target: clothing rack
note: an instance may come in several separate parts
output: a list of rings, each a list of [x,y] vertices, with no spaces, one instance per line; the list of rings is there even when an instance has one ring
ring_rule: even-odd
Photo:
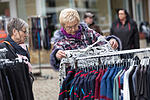
[[[107,52],[107,54],[98,55],[85,57],[79,57],[74,60],[77,60],[84,59],[95,58],[100,57],[113,56],[124,54],[135,53],[149,52],[150,50],[150,48],[141,48],[143,49],[138,49],[126,50],[114,52]]]
[[[31,28],[30,26],[30,31],[32,31],[32,28],[36,28],[40,30],[39,35],[40,37],[37,39],[41,41],[38,42],[38,49],[37,47],[38,53],[39,62],[38,60],[39,67],[37,68],[39,68],[39,72],[35,73],[32,74],[36,77],[36,78],[41,77],[45,79],[48,79],[50,77],[48,75],[42,76],[42,72],[41,61],[41,53],[42,45],[40,44],[44,44],[44,40],[47,41],[45,40],[49,41],[49,43],[47,43],[47,48],[45,49],[49,50],[51,47],[49,39],[46,39],[49,38],[49,36],[46,36],[47,38],[45,39],[44,35],[45,36],[45,29],[49,30],[48,29],[48,25],[49,24],[45,25],[47,23],[44,23],[44,20],[49,17],[51,16],[43,16],[37,15],[39,16],[29,16],[28,18]],[[38,24],[40,24],[35,27],[32,26],[33,22],[32,24],[32,19],[36,18],[35,19],[37,18],[39,20]],[[30,34],[30,37],[29,42],[31,43],[30,46],[33,50],[33,47],[35,49],[33,46],[33,40],[32,42],[33,37],[32,39],[32,34]],[[52,80],[52,75],[51,78]]]
[[[65,73],[68,73],[67,78],[66,77],[66,76],[60,78],[60,82],[62,82],[63,79],[64,84],[62,83],[60,83],[61,88],[61,92],[60,93],[59,98],[63,98],[74,97],[74,96],[78,98],[83,97],[83,95],[86,91],[88,90],[89,91],[88,88],[84,88],[85,85],[88,85],[83,83],[86,81],[87,82],[88,77],[84,76],[85,75],[86,75],[92,71],[96,70],[91,68],[98,67],[101,69],[99,69],[95,71],[101,73],[98,71],[102,69],[101,68],[103,66],[99,65],[100,66],[93,65],[93,67],[91,67],[87,66],[85,69],[77,65],[79,61],[84,61],[87,63],[89,63],[85,60],[92,59],[92,60],[96,58],[119,57],[117,58],[121,59],[123,58],[119,58],[121,56],[119,55],[134,54],[139,57],[141,55],[137,55],[141,53],[142,54],[141,56],[142,58],[138,64],[134,63],[134,61],[139,61],[139,60],[130,58],[129,61],[130,63],[130,60],[132,64],[128,65],[121,65],[115,66],[116,62],[115,61],[112,65],[107,64],[107,68],[108,71],[109,69],[107,76],[109,78],[101,83],[101,90],[100,98],[111,97],[111,99],[113,94],[114,92],[116,94],[115,95],[119,94],[118,99],[115,99],[118,97],[116,96],[113,96],[113,100],[118,100],[120,100],[119,96],[120,96],[119,93],[123,93],[120,95],[124,97],[123,98],[130,100],[131,97],[132,98],[138,98],[138,96],[139,94],[143,96],[145,96],[144,92],[145,93],[148,87],[149,86],[145,85],[146,87],[142,87],[142,89],[144,88],[144,90],[142,90],[140,91],[144,91],[139,93],[141,87],[138,91],[137,89],[136,95],[132,96],[133,95],[129,93],[130,88],[132,90],[134,89],[127,87],[130,85],[122,85],[123,87],[126,91],[120,92],[116,88],[112,90],[112,87],[108,87],[109,84],[107,83],[106,85],[106,81],[112,81],[112,77],[118,76],[121,73],[126,71],[128,74],[131,69],[133,74],[133,69],[135,70],[136,67],[139,68],[143,67],[142,71],[144,72],[141,72],[141,69],[138,71],[142,73],[142,74],[139,75],[146,75],[148,74],[143,74],[149,66],[150,62],[149,51],[150,53],[150,48],[144,48],[140,49],[136,49],[120,51],[106,52],[100,55],[93,55],[81,57],[74,57],[73,59],[76,66],[71,66],[71,67],[73,69],[67,70],[67,68],[68,66],[62,66],[62,69],[59,70],[64,71],[69,71]],[[150,84],[150,82],[148,83],[148,82],[146,83],[146,78],[145,76],[140,76],[140,79],[137,78],[138,81],[138,84]],[[116,75],[114,74],[110,74],[110,69],[112,70],[116,69],[119,70]],[[77,79],[74,79],[80,71],[81,71],[85,72],[79,75],[81,76]],[[117,83],[118,85],[118,78],[113,78],[113,82],[115,82],[112,86]],[[109,89],[109,93],[102,90],[104,87],[105,89],[104,85],[105,85],[108,92],[108,88]],[[84,97],[90,97],[88,93],[93,93],[88,91]],[[124,80],[124,83],[128,83],[130,81],[132,81],[132,79],[130,80]],[[93,82],[93,77],[94,75],[89,78],[91,80],[92,80],[91,82]],[[91,96],[92,99],[87,99],[89,100],[93,100],[94,95]],[[141,62],[145,60],[146,61],[144,65]],[[66,85],[67,84],[69,83],[72,82],[70,86]],[[89,68],[88,72],[86,72],[86,68]],[[126,73],[124,77],[127,79],[127,75]],[[145,83],[140,83],[139,81],[141,80]],[[146,98],[150,98],[147,95],[146,95]],[[73,77],[68,77],[71,76],[71,72]],[[110,90],[112,95],[107,95],[110,94]],[[106,68],[106,67],[103,69],[101,70],[105,70]],[[64,73],[60,75],[64,75],[66,74]],[[78,92],[79,91],[81,91],[82,89],[83,93],[82,92]],[[69,91],[72,91],[68,93],[68,94],[66,93]],[[143,57],[147,57],[146,59]],[[120,73],[120,69],[122,70]],[[116,71],[112,72],[115,73],[115,72]],[[75,74],[72,74],[74,73],[75,71]],[[91,84],[91,83],[89,84],[90,86]],[[94,89],[96,89],[95,86]],[[71,92],[74,91],[74,93]],[[131,91],[132,93],[134,92],[132,91]],[[78,94],[81,93],[81,95]],[[99,90],[100,86],[98,89]],[[132,99],[131,100],[135,100],[133,99]],[[149,69],[148,71],[150,71]],[[73,79],[73,83],[72,81]],[[83,79],[84,81],[82,81]],[[64,91],[68,91],[66,92]],[[111,92],[113,91],[113,93]],[[67,94],[67,96],[65,95]],[[126,63],[126,60],[125,61]],[[133,60],[133,63],[132,61]],[[122,69],[123,68],[125,69]],[[134,81],[135,83],[135,80]],[[76,81],[78,82],[75,82]],[[79,85],[76,85],[77,84]],[[78,90],[77,89],[78,87]]]
[[[58,100],[63,100],[67,98],[71,98],[71,100],[75,100],[72,98],[79,98],[85,100],[93,100],[93,98],[97,100],[98,100],[102,99],[107,100],[106,98],[110,99],[111,100],[123,100],[120,98],[123,98],[129,100],[136,100],[133,98],[140,98],[140,96],[148,99],[150,96],[147,90],[149,89],[150,83],[150,82],[146,81],[149,80],[150,71],[150,67],[149,64],[150,58],[146,58],[141,59],[133,59],[133,62],[132,61],[132,59],[127,60],[133,64],[123,64],[116,65],[116,61],[112,64],[102,64],[98,66],[92,65],[94,66],[88,66],[84,68],[72,69],[71,69],[67,72],[67,76],[64,80],[62,85],[61,85],[59,97],[60,98],[62,98]],[[146,61],[144,65],[143,66],[141,62],[144,60]],[[140,63],[134,63],[134,61],[140,61]],[[124,60],[123,61],[126,63],[126,60]],[[141,87],[143,85],[144,83],[144,87]],[[133,78],[134,75],[135,76],[134,79]],[[137,84],[133,86],[133,84]],[[70,84],[70,85],[67,84],[71,83]]]
[[[6,58],[6,54],[8,50],[5,48],[1,49],[0,50],[0,83],[1,85],[0,92],[1,90],[0,95],[0,100],[21,100],[19,99],[26,100],[33,100],[34,98],[32,90],[32,86],[31,79],[29,73],[29,69],[28,65],[24,62],[25,60],[21,58],[17,58],[13,60],[8,59]]]
[[[91,45],[90,45],[86,48],[82,49],[70,50],[66,50],[65,53],[67,57],[62,59],[60,65],[60,69],[61,67],[61,65],[65,63],[69,63],[68,62],[72,65],[70,66],[75,66],[74,64],[76,63],[74,62],[76,58],[81,57],[85,57],[93,55],[99,55],[109,52],[114,52],[114,51],[111,46],[109,42],[107,41],[106,40],[104,37],[99,37],[97,41]],[[102,46],[99,46],[93,47],[97,44],[100,43],[101,43],[100,45]]]
[[[62,59],[60,65],[59,71],[60,83],[60,85],[65,77],[66,79],[66,68],[67,70],[66,66],[71,66],[71,68],[76,69],[78,63],[81,67],[83,66],[82,62],[84,62],[86,63],[87,66],[88,62],[97,62],[96,65],[100,64],[99,63],[99,60],[106,60],[104,61],[112,59],[111,57],[113,57],[113,59],[120,59],[120,55],[135,53],[140,53],[141,51],[141,53],[150,51],[150,48],[136,49],[120,51],[116,51],[112,49],[110,43],[103,38],[105,37],[99,37],[97,41],[93,44],[88,46],[88,47],[84,49],[70,50],[66,50],[65,52],[67,56],[67,57]],[[95,47],[93,46],[97,44],[98,43],[100,43],[98,42],[105,43]],[[90,60],[86,62],[85,62],[85,58],[86,59]]]
[[[0,76],[1,76],[0,78],[1,82],[0,80],[1,86],[0,91],[1,91],[0,93],[1,97],[0,95],[0,100],[21,100],[19,99],[26,100],[34,100],[33,92],[32,91],[32,87],[31,78],[29,74],[29,70],[28,65],[23,61],[25,60],[21,59],[18,58],[14,60],[12,60],[1,58],[0,61]]]
[[[60,84],[61,84],[63,80],[66,76],[66,65],[70,64],[70,66],[75,67],[75,61],[76,61],[75,59],[79,57],[82,57],[94,55],[100,55],[104,53],[110,52],[114,52],[114,51],[110,45],[111,44],[107,41],[106,40],[105,38],[101,36],[102,37],[98,37],[97,41],[91,45],[90,45],[86,48],[82,49],[70,50],[66,50],[65,53],[67,57],[62,59],[60,64],[59,71]],[[101,46],[96,46],[95,48],[96,43],[97,45],[99,42]]]
[[[77,64],[79,64],[78,68],[79,67],[83,66],[82,61],[85,61],[85,59],[89,60],[90,61],[86,61],[86,64],[87,66],[88,62],[93,61],[98,62],[98,63],[95,64],[98,65],[99,65],[99,59],[99,58],[108,57],[107,60],[113,59],[111,58],[112,56],[114,60],[115,59],[120,59],[120,55],[126,54],[137,53],[135,54],[142,53],[150,52],[150,48],[143,48],[141,49],[134,49],[130,50],[116,51],[109,51],[111,52],[103,50],[101,51],[97,50],[98,49],[95,49],[96,51],[97,52],[99,51],[101,53],[97,53],[93,54],[95,53],[88,54],[90,55],[87,54],[87,56],[81,54],[85,53],[86,54],[84,49],[83,51],[85,52],[80,53],[82,52],[78,53],[82,56],[76,56],[79,51],[82,51],[80,50],[71,50],[71,52],[75,51],[74,54],[75,52],[75,56],[73,55],[69,58],[62,59],[62,61],[60,65],[59,74],[60,85],[61,85],[63,81],[66,77],[66,64],[67,66],[69,62],[71,67],[71,68],[76,69],[77,67]],[[91,47],[91,49],[98,48],[101,46],[97,46],[99,47]],[[103,59],[106,61],[106,58]],[[69,53],[68,54],[70,57]],[[94,55],[96,54],[97,54],[98,55]],[[69,52],[68,50],[67,52]]]
[[[143,55],[144,56],[148,57],[149,54],[147,53],[150,52],[150,48],[143,48],[141,49],[137,49],[127,50],[119,51],[107,52],[100,55],[96,55],[92,56],[94,55],[83,57],[78,57],[74,58],[74,67],[72,68],[76,68],[79,67],[77,68],[83,67],[88,65],[88,66],[92,65],[90,66],[95,65],[97,66],[101,63],[106,63],[106,61],[109,61],[109,63],[114,63],[116,61],[120,61],[122,59],[132,58],[136,56],[140,59],[143,59]],[[122,58],[121,57],[123,55],[125,56]],[[128,57],[131,56],[130,53],[131,55],[132,53],[132,57]]]
[[[29,40],[30,46],[33,49],[40,49],[38,48],[42,49],[42,48],[46,50],[50,50],[51,48],[50,40],[51,40],[52,35],[55,30],[55,26],[54,25],[51,21],[51,16],[30,16],[29,18],[28,16],[28,20],[30,27],[31,25],[30,30],[31,32]]]

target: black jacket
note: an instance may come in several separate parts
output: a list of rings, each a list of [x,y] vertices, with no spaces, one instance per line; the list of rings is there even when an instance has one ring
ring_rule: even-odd
[[[13,40],[9,34],[3,43],[0,43],[0,49],[5,48],[8,50],[6,54],[6,57],[4,58],[12,60],[18,57],[17,53],[18,54],[24,56],[26,56],[27,57],[29,62],[30,62],[30,56],[27,48],[27,50],[24,49]]]
[[[119,19],[117,19],[117,20],[113,22],[110,33],[110,35],[114,35],[118,37],[118,39],[119,37],[122,43],[122,50],[135,49],[136,49],[140,48],[139,43],[139,35],[136,23],[130,18],[128,18],[123,26]]]
[[[6,58],[7,59],[13,60],[18,57],[16,53],[15,52],[14,48],[9,45],[10,44],[4,43],[0,43],[0,49],[6,48],[7,49],[6,56],[4,56],[4,55],[0,57],[2,59]]]
[[[5,57],[4,55],[0,55],[0,59],[8,59],[13,60],[18,57],[16,52],[14,51],[16,51],[10,44],[3,42],[5,43],[0,43],[0,49],[6,48],[7,50]],[[30,63],[30,58],[28,50],[26,55],[23,56],[26,56],[28,59]]]

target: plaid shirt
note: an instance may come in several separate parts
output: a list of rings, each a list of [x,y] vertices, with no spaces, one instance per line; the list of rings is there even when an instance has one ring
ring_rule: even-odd
[[[81,31],[81,38],[80,40],[72,38],[67,38],[64,34],[63,36],[60,30],[59,32],[61,33],[58,33],[62,35],[59,35],[61,36],[59,41],[57,41],[54,45],[53,50],[50,56],[50,60],[51,66],[55,68],[56,69],[60,68],[59,67],[60,61],[58,60],[57,59],[55,55],[56,55],[57,51],[61,49],[62,50],[68,50],[81,49],[85,48],[89,45],[94,44],[92,43],[96,42],[98,37],[101,36],[100,34],[93,30],[89,28],[88,27],[86,24],[81,23],[80,25],[82,30]],[[108,40],[111,38],[109,37],[106,39]]]

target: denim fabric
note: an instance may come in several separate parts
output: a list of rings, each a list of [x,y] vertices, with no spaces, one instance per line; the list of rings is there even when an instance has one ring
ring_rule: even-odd
[[[111,78],[113,75],[116,69],[115,67],[111,68],[110,72],[107,78],[106,79],[106,83],[107,87],[106,85],[107,89],[106,92],[107,90],[106,96],[107,98],[112,99],[113,99],[113,88],[111,84]]]
[[[106,100],[107,93],[107,89],[106,80],[110,72],[111,68],[108,68],[104,75],[103,76],[101,81],[100,92],[100,100]]]

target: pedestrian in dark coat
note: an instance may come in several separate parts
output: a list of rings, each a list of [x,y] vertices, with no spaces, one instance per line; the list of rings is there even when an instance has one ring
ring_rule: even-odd
[[[86,13],[85,11],[84,17],[84,21],[88,26],[90,28],[94,30],[98,33],[102,35],[103,35],[103,34],[100,28],[96,23],[95,25],[94,18],[95,16],[92,12],[88,11]]]
[[[140,48],[139,41],[139,34],[136,22],[129,16],[128,12],[124,9],[118,9],[117,11],[118,19],[113,22],[112,25],[110,33],[110,35],[114,35],[118,37],[118,39],[119,37],[122,43],[122,50],[135,49],[136,49]]]

